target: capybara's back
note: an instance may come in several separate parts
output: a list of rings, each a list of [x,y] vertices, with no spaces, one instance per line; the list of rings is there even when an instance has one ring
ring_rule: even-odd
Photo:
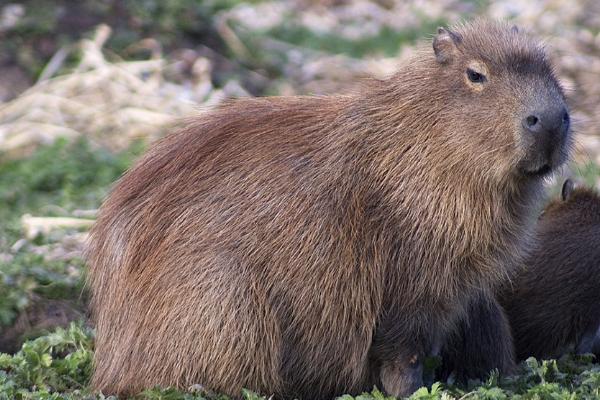
[[[347,382],[361,382],[367,371],[355,368],[367,359],[356,359],[350,348],[363,347],[365,356],[372,339],[372,327],[381,295],[362,285],[366,274],[377,274],[359,254],[370,249],[337,246],[338,241],[370,234],[355,207],[364,207],[367,194],[354,191],[342,173],[357,161],[327,153],[327,140],[340,141],[345,138],[319,136],[324,130],[334,132],[337,124],[330,118],[348,104],[343,98],[320,99],[302,98],[239,101],[207,116],[177,134],[168,136],[148,153],[137,166],[122,179],[103,208],[93,236],[91,284],[98,327],[95,385],[108,393],[133,392],[157,384],[184,386],[199,382],[212,389],[238,395],[243,386],[268,393],[283,393],[283,380],[301,379],[327,393]],[[320,379],[321,370],[338,370],[337,383]],[[347,266],[348,279],[339,279],[340,262]],[[355,325],[366,318],[373,321],[364,327]],[[344,315],[328,314],[326,310],[340,310]],[[281,370],[289,371],[289,376],[281,377]],[[329,293],[345,293],[341,298]]]
[[[524,33],[499,23],[481,21],[452,30],[440,28],[429,49],[422,48],[397,74],[384,81],[369,81],[361,92],[346,96],[255,99],[234,101],[195,118],[186,128],[161,140],[120,180],[106,201],[91,233],[88,254],[92,307],[97,333],[93,387],[106,393],[131,394],[154,385],[185,387],[196,384],[237,397],[242,388],[279,396],[312,399],[359,392],[377,385],[392,395],[407,395],[420,385],[419,361],[435,349],[477,288],[491,287],[502,278],[518,256],[531,228],[530,214],[541,191],[543,178],[566,161],[570,143],[569,118],[561,89],[541,47]]]

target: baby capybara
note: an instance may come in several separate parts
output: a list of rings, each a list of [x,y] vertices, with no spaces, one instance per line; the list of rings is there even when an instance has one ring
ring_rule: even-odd
[[[596,356],[596,360],[600,362],[600,326],[599,326],[592,343],[592,353]]]
[[[97,333],[93,387],[106,393],[131,394],[156,384],[185,388],[195,383],[237,397],[243,388],[277,396],[313,399],[363,391],[377,385],[393,395],[406,395],[421,383],[413,370],[462,313],[473,292],[497,283],[520,253],[533,223],[529,218],[541,192],[543,178],[566,160],[570,148],[569,119],[563,94],[541,45],[520,31],[500,23],[478,21],[466,26],[439,30],[431,45],[423,48],[390,79],[369,81],[360,92],[347,96],[263,98],[233,101],[193,119],[186,128],[159,141],[118,183],[103,206],[89,240],[89,284]]]
[[[506,355],[514,350],[517,360],[521,361],[532,356],[539,358],[556,358],[568,351],[600,354],[600,197],[595,191],[585,188],[574,188],[571,181],[567,180],[563,186],[561,200],[554,200],[544,209],[535,229],[535,239],[522,267],[517,270],[515,276],[499,290],[498,297],[502,307],[488,308],[488,302],[477,298],[470,306],[472,312],[458,325],[458,329],[448,336],[442,353],[443,363],[443,378],[453,371],[458,379],[483,378],[494,368],[502,369],[511,363],[506,361]],[[507,340],[507,334],[498,334],[508,329],[512,332],[512,340]]]
[[[532,356],[539,358],[555,358],[572,349],[584,354],[592,352],[595,337],[600,325],[600,196],[593,190],[581,187],[572,189],[568,180],[562,189],[562,199],[551,202],[545,209],[538,222],[536,246],[526,265],[512,281],[511,285],[501,292],[500,300],[509,318],[518,360]]]
[[[486,379],[492,370],[496,370],[504,376],[514,372],[516,367],[514,345],[508,319],[503,309],[496,299],[494,294],[482,292],[470,302],[467,311],[458,322],[455,329],[446,336],[441,353],[442,365],[436,372],[437,380],[446,381],[452,373],[455,380],[461,383],[467,383],[469,379]]]

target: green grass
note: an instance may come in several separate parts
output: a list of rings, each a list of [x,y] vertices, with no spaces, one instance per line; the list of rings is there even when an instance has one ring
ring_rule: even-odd
[[[106,397],[99,394],[90,393],[87,387],[90,377],[93,352],[93,331],[73,323],[68,329],[59,329],[55,332],[26,343],[16,355],[0,355],[0,399],[101,399]],[[532,358],[520,365],[518,376],[501,379],[493,373],[486,382],[471,382],[468,387],[459,387],[437,382],[430,388],[422,388],[411,396],[409,400],[442,400],[461,399],[484,400],[597,400],[600,396],[600,365],[592,363],[592,356],[570,356],[561,359],[539,362]],[[140,397],[148,399],[173,400],[203,399],[212,400],[227,400],[226,396],[205,392],[200,385],[187,392],[168,388],[156,388],[145,391]],[[341,400],[391,400],[375,388],[372,392],[353,397],[348,395],[341,396]],[[265,400],[270,397],[243,390],[242,397],[247,400]]]
[[[592,161],[588,161],[588,162],[573,169],[577,178],[581,180],[585,185],[591,186],[595,186],[600,178],[600,168],[597,164]]]
[[[53,145],[41,148],[30,157],[18,160],[3,161],[0,153],[0,222],[0,251],[5,250],[16,238],[20,237],[20,217],[27,213],[49,216],[71,211],[78,208],[82,209],[98,207],[110,186],[126,169],[143,148],[141,144],[136,144],[128,151],[115,155],[104,149],[94,149],[87,140],[82,139],[74,142],[59,140]]]
[[[10,263],[0,263],[0,314],[0,329],[4,326],[10,326],[14,321],[19,313],[26,309],[31,303],[33,297],[48,299],[72,299],[78,301],[82,294],[83,278],[82,280],[83,263],[79,258],[67,261],[46,261],[43,256],[24,251],[18,254]]]
[[[41,148],[28,158],[2,162],[0,157],[0,239],[0,252],[12,256],[6,261],[0,260],[0,328],[10,325],[19,313],[29,306],[33,296],[49,299],[78,299],[81,295],[83,262],[79,259],[49,261],[41,254],[35,254],[26,247],[14,253],[9,249],[22,236],[21,216],[26,213],[42,216],[64,215],[76,209],[97,208],[113,183],[126,169],[143,148],[139,143],[127,151],[116,155],[102,149],[94,149],[85,139],[72,142],[60,140],[53,145]],[[53,237],[40,237],[33,240],[33,245],[43,245],[52,242]]]
[[[352,57],[362,58],[368,55],[382,55],[390,57],[397,55],[401,47],[407,44],[412,44],[418,39],[434,32],[436,27],[445,24],[440,20],[426,21],[417,28],[410,28],[405,30],[397,31],[385,26],[376,35],[359,38],[355,40],[346,39],[337,35],[325,33],[321,34],[291,23],[284,23],[268,31],[266,35],[291,44],[302,47],[334,54],[345,54]]]
[[[290,52],[286,49],[294,47],[302,52],[309,53],[315,51],[334,55],[341,54],[355,58],[363,58],[369,56],[383,56],[392,57],[398,55],[402,47],[413,44],[420,39],[429,37],[435,33],[437,27],[446,23],[443,19],[430,19],[423,16],[418,17],[418,21],[414,27],[398,30],[384,26],[374,35],[350,39],[342,37],[335,33],[316,32],[294,21],[295,15],[284,17],[281,23],[269,29],[252,31],[244,27],[243,23],[239,27],[234,23],[233,28],[248,51],[240,61],[251,69],[260,71],[272,81],[289,79],[286,67],[290,65]],[[269,39],[273,39],[290,46],[264,46]],[[272,84],[265,89],[267,94],[278,94],[276,84]],[[232,54],[237,57],[242,55]]]

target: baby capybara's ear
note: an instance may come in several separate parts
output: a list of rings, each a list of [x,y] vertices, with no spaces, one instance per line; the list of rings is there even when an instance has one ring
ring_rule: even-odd
[[[456,45],[461,42],[461,37],[456,33],[446,28],[439,27],[433,41],[433,48],[437,61],[442,64],[450,63],[456,54],[457,50]]]
[[[562,188],[561,195],[563,201],[568,201],[573,191],[575,186],[572,180],[571,179],[567,179],[564,183]]]

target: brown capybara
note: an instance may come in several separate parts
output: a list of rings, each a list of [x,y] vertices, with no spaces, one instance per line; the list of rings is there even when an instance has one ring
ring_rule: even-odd
[[[538,240],[525,266],[512,281],[511,285],[501,292],[500,300],[509,318],[518,360],[532,356],[539,358],[555,358],[572,349],[584,354],[592,352],[594,339],[600,326],[600,196],[593,190],[581,187],[573,189],[570,181],[566,181],[562,191],[562,199],[551,202],[544,210],[537,225]]]
[[[419,385],[412,370],[454,324],[475,291],[499,282],[519,255],[534,222],[529,218],[541,195],[543,179],[566,160],[570,149],[569,117],[561,89],[542,46],[522,32],[500,23],[481,21],[451,29],[440,28],[430,48],[423,47],[390,79],[367,82],[361,91],[348,96],[263,98],[232,101],[191,121],[186,128],[161,140],[119,181],[101,209],[88,248],[89,278],[97,337],[92,387],[105,393],[132,394],[155,384],[185,388],[195,383],[237,397],[243,387],[279,397],[322,398],[379,387],[394,395],[407,394]]]
[[[470,306],[472,310],[444,344],[442,378],[454,372],[457,378],[463,381],[469,378],[484,378],[493,369],[502,369],[506,364],[505,355],[514,349],[517,361],[521,361],[531,356],[539,358],[555,358],[571,350],[581,353],[594,353],[600,357],[600,196],[590,188],[573,188],[572,181],[568,180],[563,185],[561,200],[554,200],[544,210],[535,228],[535,239],[522,267],[517,270],[511,281],[499,290],[498,297],[502,307],[486,308],[487,301],[475,300]],[[514,343],[497,332],[511,330]]]
[[[493,369],[504,375],[512,374],[516,367],[514,346],[509,322],[501,306],[492,294],[482,292],[470,302],[466,314],[461,318],[452,332],[447,335],[442,347],[441,356],[442,364],[436,374],[438,380],[445,381],[452,375],[456,381],[465,384],[470,379],[485,379]]]

